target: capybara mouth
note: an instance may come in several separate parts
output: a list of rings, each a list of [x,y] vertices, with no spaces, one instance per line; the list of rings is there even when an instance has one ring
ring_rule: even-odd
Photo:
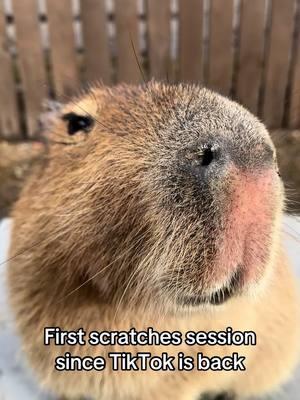
[[[208,304],[213,305],[220,305],[224,303],[233,297],[237,295],[242,287],[242,269],[243,268],[239,267],[230,280],[228,284],[221,288],[216,291],[209,294],[193,295],[185,295],[178,298],[178,303],[183,306],[187,306],[196,307],[202,305]]]

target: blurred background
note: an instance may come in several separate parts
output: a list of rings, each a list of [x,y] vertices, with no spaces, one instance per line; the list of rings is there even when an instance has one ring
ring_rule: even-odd
[[[119,82],[142,83],[152,78],[172,83],[181,81],[201,84],[238,101],[261,119],[269,128],[277,149],[280,168],[287,190],[288,201],[287,211],[298,214],[300,210],[300,0],[0,0],[0,267],[0,377],[0,399],[48,399],[49,395],[38,391],[27,368],[19,364],[17,340],[7,322],[11,319],[7,308],[3,276],[10,230],[10,220],[1,218],[7,217],[33,164],[41,162],[45,149],[45,137],[40,128],[40,116],[46,109],[45,99],[65,102],[98,81],[111,86]],[[290,256],[300,272],[300,217],[285,217],[284,224],[286,243]],[[299,376],[275,399],[299,400]]]

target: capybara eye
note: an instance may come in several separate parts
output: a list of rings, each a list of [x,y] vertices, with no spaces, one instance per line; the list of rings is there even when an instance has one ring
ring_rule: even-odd
[[[94,120],[91,116],[81,115],[75,114],[77,113],[69,112],[71,113],[64,114],[62,117],[63,120],[67,122],[67,127],[68,133],[69,135],[73,135],[81,131],[88,133],[92,128],[94,124]]]

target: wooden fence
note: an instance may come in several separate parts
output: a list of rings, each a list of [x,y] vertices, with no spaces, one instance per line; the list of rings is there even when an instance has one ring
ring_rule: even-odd
[[[43,100],[50,97],[65,101],[89,82],[100,80],[110,85],[120,81],[137,83],[152,77],[173,82],[181,81],[198,82],[239,101],[256,114],[271,128],[300,128],[300,0],[0,0],[0,136],[5,137],[33,137],[38,131],[38,118]]]

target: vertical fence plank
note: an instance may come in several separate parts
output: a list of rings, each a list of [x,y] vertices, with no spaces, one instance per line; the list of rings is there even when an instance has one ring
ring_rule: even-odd
[[[76,55],[74,29],[73,28],[73,17],[72,13],[71,0],[47,0],[47,10],[49,25],[50,51],[53,77],[56,96],[69,96],[75,93],[79,86],[80,81]]]
[[[16,98],[16,91],[13,73],[13,67],[11,57],[9,53],[5,25],[5,16],[2,1],[0,4],[0,97],[1,101],[0,114],[0,135],[7,138],[20,136],[21,132],[20,131]]]
[[[263,121],[271,128],[279,128],[282,123],[285,104],[285,95],[288,77],[289,65],[289,53],[291,46],[292,40],[294,9],[294,0],[273,0],[272,5],[272,16],[269,53],[267,63],[264,103],[263,106]]]
[[[240,40],[239,68],[236,93],[237,99],[240,102],[252,112],[256,115],[258,112],[258,107],[259,93],[262,75],[264,44],[264,26],[266,2],[263,0],[253,0],[250,2],[246,0],[242,0],[241,17]]]
[[[180,79],[184,81],[195,82],[201,82],[203,78],[202,52],[203,48],[203,0],[180,0],[179,7],[179,57]]]
[[[137,0],[129,0],[125,2],[122,0],[116,0],[115,5],[117,38],[116,36],[117,46],[117,79],[119,82],[138,83],[143,79],[139,68],[138,62],[141,64],[139,58],[138,22],[137,9]],[[138,59],[138,61],[135,56],[135,52]]]
[[[111,84],[111,70],[108,37],[106,12],[104,0],[81,0],[81,12],[83,36],[85,53],[85,74],[84,76],[86,81],[94,81],[100,79],[104,84]]]
[[[224,95],[229,95],[232,82],[233,60],[233,0],[211,0],[210,25],[209,50],[209,68],[208,85],[211,89],[215,90]]]
[[[149,55],[150,77],[153,77],[157,79],[164,80],[168,79],[171,72],[170,47],[170,4],[168,0],[160,1],[162,0],[148,0],[147,6],[148,12],[148,27],[149,49]]]
[[[294,129],[300,128],[300,29],[299,25],[300,21],[300,1],[297,0],[297,18],[296,23],[298,24],[297,31],[297,40],[294,49],[295,53],[293,59],[293,73],[291,85],[290,105],[288,119],[288,127]]]
[[[23,90],[26,110],[26,116],[27,128],[29,136],[33,136],[37,132],[38,126],[37,122],[41,111],[42,102],[47,96],[47,82],[39,26],[37,4],[36,0],[24,0],[22,1],[14,0],[13,5],[13,9],[15,17],[16,34],[19,63]]]

